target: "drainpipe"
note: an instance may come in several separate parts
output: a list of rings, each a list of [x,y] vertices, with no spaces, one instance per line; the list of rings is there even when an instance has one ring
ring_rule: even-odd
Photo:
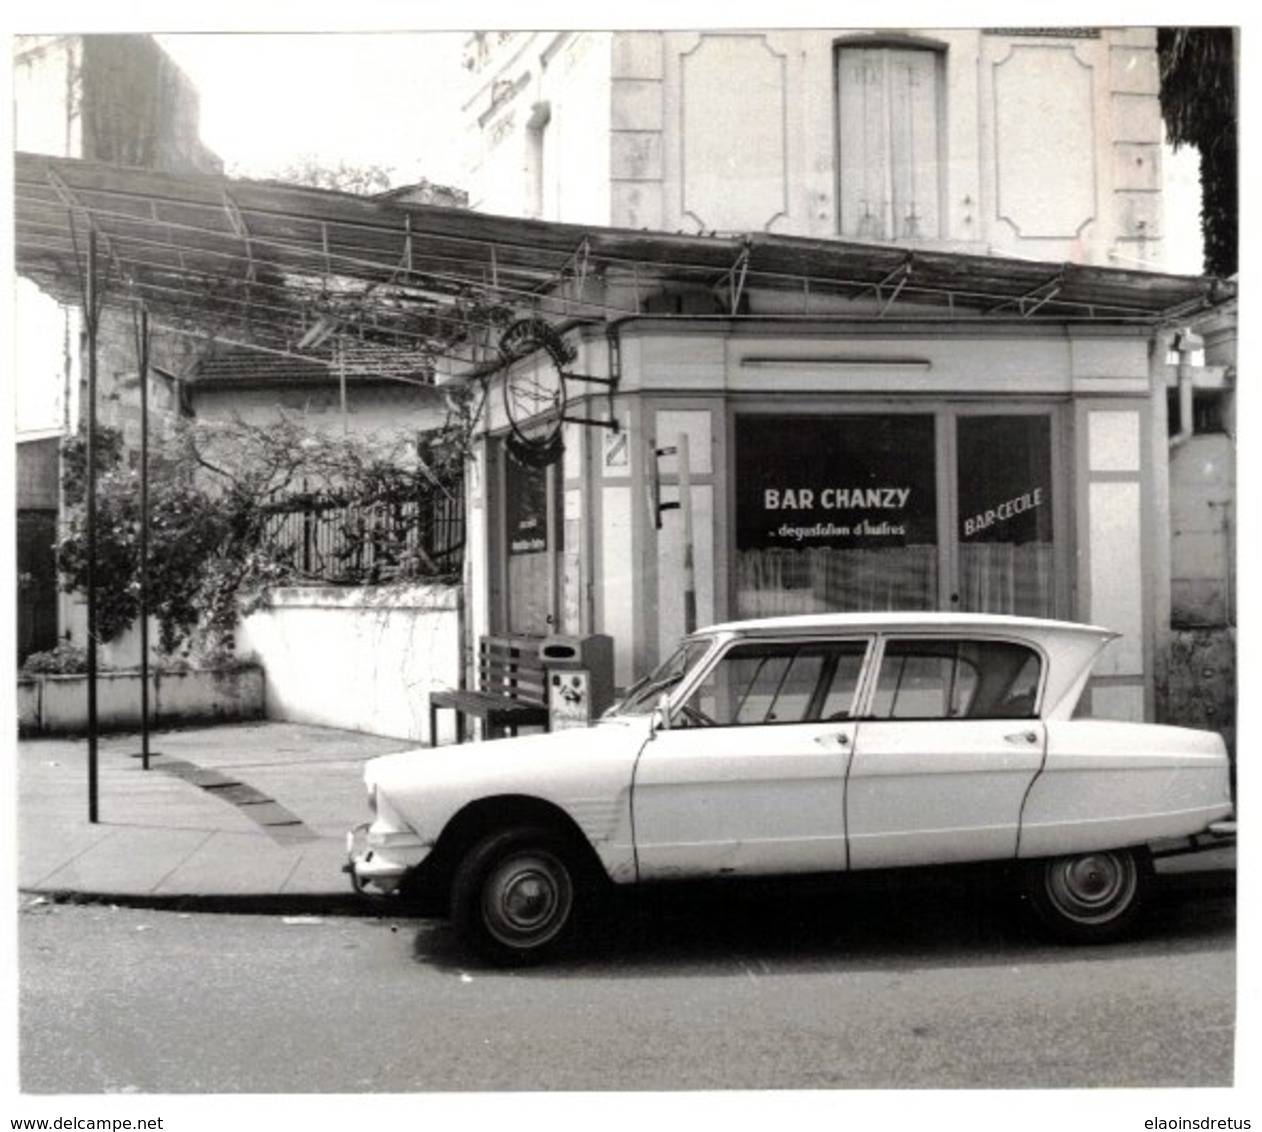
[[[1191,329],[1185,329],[1175,337],[1175,346],[1179,355],[1177,369],[1178,391],[1178,430],[1168,438],[1169,447],[1172,451],[1190,439],[1194,433],[1193,388],[1196,367],[1191,360],[1196,353],[1203,351],[1205,341]]]

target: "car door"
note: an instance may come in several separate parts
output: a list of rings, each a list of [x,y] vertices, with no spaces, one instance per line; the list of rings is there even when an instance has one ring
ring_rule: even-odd
[[[1026,644],[1004,641],[927,638],[897,638],[884,641],[864,716],[858,727],[847,781],[847,817],[850,867],[856,869],[1008,858],[1016,855],[1022,803],[1045,758],[1046,732],[1036,713],[1043,671],[1042,657]]]
[[[639,879],[832,871],[846,868],[845,782],[855,734],[853,712],[868,641],[861,639],[844,641],[738,641],[718,656],[700,681],[673,705],[669,729],[658,730],[640,754],[633,783],[633,818]]]

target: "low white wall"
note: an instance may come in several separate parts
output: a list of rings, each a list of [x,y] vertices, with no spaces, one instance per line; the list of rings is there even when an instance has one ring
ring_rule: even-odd
[[[433,585],[364,588],[296,587],[273,590],[266,607],[246,617],[238,634],[238,650],[258,661],[265,673],[267,717],[321,725],[428,743],[428,693],[432,689],[458,686],[460,671],[460,592],[458,587]],[[446,739],[451,715],[444,711],[439,733]]]
[[[263,674],[255,667],[158,673],[150,676],[149,711],[151,725],[169,727],[196,723],[244,721],[263,717]],[[87,676],[45,675],[18,680],[19,730],[31,734],[82,734],[88,729]],[[97,676],[97,721],[101,731],[122,731],[139,729],[141,716],[141,678],[138,672],[100,672]]]

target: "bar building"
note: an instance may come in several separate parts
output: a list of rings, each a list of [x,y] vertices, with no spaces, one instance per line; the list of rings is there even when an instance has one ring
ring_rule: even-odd
[[[1232,493],[1234,302],[1213,280],[1161,274],[1161,128],[1154,29],[949,29],[895,35],[837,30],[482,34],[468,41],[467,125],[475,155],[471,205],[486,212],[605,227],[601,239],[576,240],[571,271],[537,303],[538,333],[485,379],[485,426],[470,479],[468,633],[612,635],[619,684],[657,659],[695,621],[828,610],[932,609],[1013,613],[1094,621],[1121,632],[1089,692],[1094,713],[1121,718],[1179,716],[1182,693],[1210,649],[1224,668],[1221,701],[1207,706],[1210,726],[1230,727],[1231,532],[1222,514],[1191,558],[1221,581],[1221,609],[1194,628],[1213,639],[1190,650],[1171,644],[1184,626],[1172,606],[1170,436],[1184,428],[1179,373],[1218,460],[1217,494]],[[1198,324],[1214,323],[1217,363],[1206,365]]]

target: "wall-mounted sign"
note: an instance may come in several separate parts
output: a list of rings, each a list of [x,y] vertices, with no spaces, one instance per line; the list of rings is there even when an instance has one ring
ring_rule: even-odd
[[[824,547],[837,549],[936,544],[936,497],[933,416],[918,414],[834,416],[737,417],[736,427],[737,550],[777,548],[801,549]]]

